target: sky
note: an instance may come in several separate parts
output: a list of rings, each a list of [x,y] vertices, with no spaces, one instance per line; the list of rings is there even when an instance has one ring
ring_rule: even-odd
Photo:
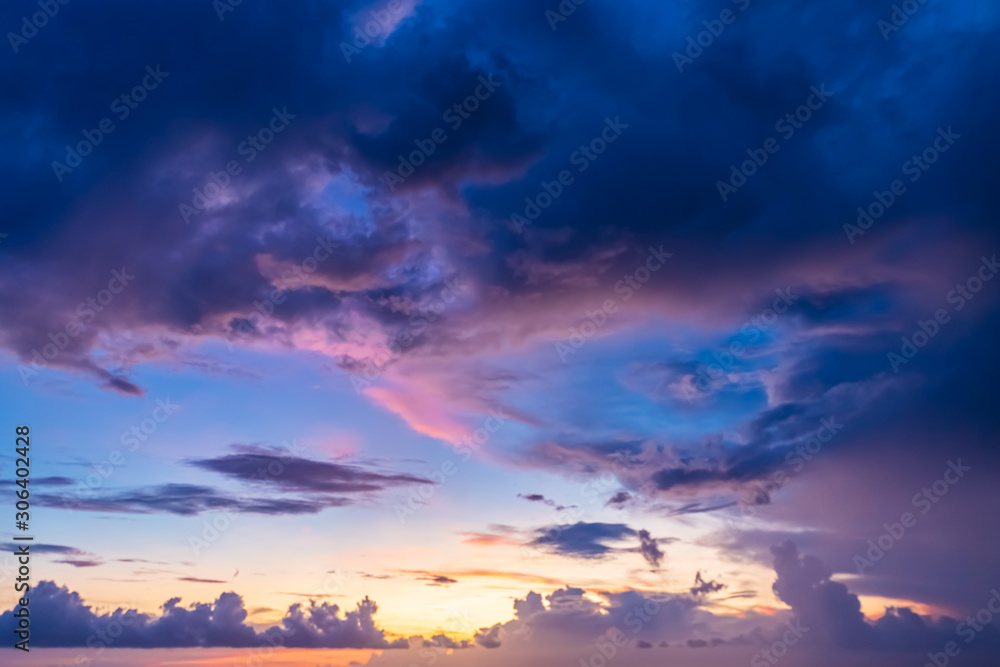
[[[1000,653],[1000,551],[996,390],[1000,236],[996,176],[1000,6],[985,0],[768,4],[755,0],[371,1],[15,1],[0,6],[3,150],[0,235],[0,497],[9,509],[0,532],[0,656],[14,664],[554,664],[727,664],[994,664]],[[31,538],[31,654],[15,649],[17,549]],[[30,431],[29,483],[18,487],[16,436]],[[14,523],[22,487],[30,490],[27,528]]]

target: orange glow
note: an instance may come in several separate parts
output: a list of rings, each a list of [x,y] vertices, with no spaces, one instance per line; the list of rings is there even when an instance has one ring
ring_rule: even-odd
[[[945,611],[939,608],[910,600],[904,599],[859,595],[862,613],[868,618],[874,620],[882,617],[887,607],[909,607],[916,613],[923,616],[938,616],[945,615]]]
[[[776,608],[764,605],[757,605],[750,608],[753,611],[759,614],[770,616],[775,616],[778,612]]]
[[[365,664],[374,656],[381,656],[383,651],[367,649],[360,650],[346,649],[325,650],[321,649],[278,649],[273,653],[264,654],[254,650],[245,649],[239,652],[233,651],[228,655],[212,658],[198,657],[190,660],[186,659],[160,663],[164,665],[234,665],[234,659],[243,659],[257,655],[270,666],[274,667],[306,665],[314,665],[319,661],[332,667],[349,667],[352,662]]]

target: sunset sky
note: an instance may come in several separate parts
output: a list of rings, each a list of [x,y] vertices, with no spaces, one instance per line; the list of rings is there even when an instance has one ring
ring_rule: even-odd
[[[884,656],[883,664],[917,664],[954,641],[968,665],[1000,657],[1000,524],[997,390],[1000,283],[997,185],[1000,5],[985,0],[807,3],[781,7],[756,0],[346,1],[15,1],[0,8],[9,48],[0,61],[5,153],[0,159],[0,395],[2,399],[0,608],[1,660],[19,664],[223,664],[280,634],[287,664],[430,664],[419,650],[449,651],[445,664],[580,664],[619,631],[622,651],[676,650],[680,665],[742,664],[779,644],[793,656]],[[31,427],[32,657],[13,650],[15,426]],[[112,624],[121,636],[93,643]]]

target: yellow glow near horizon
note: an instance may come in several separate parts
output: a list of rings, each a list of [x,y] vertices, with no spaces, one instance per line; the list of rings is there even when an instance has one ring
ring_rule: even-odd
[[[544,596],[566,586],[585,589],[587,599],[603,602],[601,594],[635,590],[651,593],[683,593],[693,584],[696,573],[725,583],[729,588],[708,598],[706,609],[718,615],[735,616],[786,609],[772,594],[773,570],[755,561],[735,563],[724,549],[699,543],[705,527],[692,521],[644,516],[639,522],[656,536],[674,535],[678,540],[662,547],[667,554],[660,570],[655,571],[634,550],[622,550],[598,560],[570,558],[520,546],[517,540],[482,540],[463,530],[469,526],[441,526],[437,534],[422,536],[421,543],[390,551],[372,548],[330,552],[320,547],[325,537],[312,531],[302,538],[320,549],[302,551],[294,567],[276,574],[273,569],[274,553],[284,547],[269,543],[235,558],[227,543],[221,542],[202,554],[197,569],[208,582],[182,580],[175,570],[167,577],[155,573],[172,569],[166,565],[107,563],[99,571],[53,566],[65,570],[52,578],[80,594],[85,603],[101,614],[122,606],[158,616],[165,601],[179,595],[182,606],[213,602],[221,593],[231,591],[243,596],[249,622],[260,630],[280,623],[289,606],[298,602],[308,607],[309,599],[339,605],[342,617],[367,595],[379,605],[374,621],[391,638],[444,633],[457,639],[470,639],[478,629],[513,619],[513,602],[534,591]],[[150,571],[150,580],[137,585],[135,567]],[[456,581],[433,586],[436,575]],[[726,592],[749,594],[726,600]],[[877,609],[879,603],[872,598],[865,609]],[[620,517],[619,521],[633,523],[632,518]],[[234,562],[239,563],[239,574],[234,573]]]

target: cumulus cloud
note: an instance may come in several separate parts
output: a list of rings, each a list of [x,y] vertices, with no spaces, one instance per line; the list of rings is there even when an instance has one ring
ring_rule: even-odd
[[[311,601],[307,606],[297,603],[290,606],[280,624],[259,632],[246,622],[248,616],[242,597],[232,592],[223,593],[212,603],[197,603],[184,607],[178,597],[165,602],[159,615],[142,614],[132,609],[119,608],[111,612],[97,613],[78,594],[50,581],[41,581],[31,591],[31,608],[33,623],[32,644],[41,647],[81,646],[111,646],[120,648],[211,647],[245,647],[275,645],[309,648],[406,648],[406,640],[389,640],[374,621],[378,606],[366,596],[354,609],[342,611],[339,606]],[[10,633],[16,625],[14,610],[0,614],[0,630]]]
[[[494,649],[500,647],[502,643],[502,626],[497,624],[488,628],[483,628],[476,632],[474,636],[474,640],[476,644],[488,649]]]
[[[423,647],[428,647],[448,649],[455,649],[468,648],[473,645],[474,641],[466,640],[457,641],[452,638],[442,634],[434,635],[429,639],[421,639]]]
[[[772,549],[777,578],[773,585],[774,593],[788,605],[807,627],[817,629],[817,634],[825,634],[831,640],[837,643],[860,646],[871,643],[872,629],[866,622],[857,596],[851,594],[845,585],[829,580],[833,572],[816,556],[800,555],[794,543],[787,541]]]
[[[234,592],[221,593],[215,602],[182,606],[179,597],[167,600],[158,616],[121,608],[108,612],[95,612],[78,594],[50,581],[41,581],[32,591],[32,614],[37,623],[32,642],[44,647],[82,646],[111,629],[120,634],[111,645],[122,648],[205,647],[245,647],[281,643],[286,646],[308,648],[408,648],[414,639],[392,639],[374,621],[379,606],[366,596],[352,609],[314,600],[290,605],[280,624],[260,631],[248,624],[243,598]],[[732,645],[769,646],[783,632],[782,619],[745,612],[743,618],[712,613],[710,597],[725,587],[698,574],[690,589],[681,593],[637,591],[604,592],[566,586],[543,595],[533,591],[513,602],[513,619],[478,629],[470,643],[435,634],[431,639],[415,638],[417,647],[466,648],[473,644],[486,648],[543,646],[564,647],[599,641],[614,629],[624,634],[630,645],[682,642],[693,648]],[[858,598],[842,584],[832,581],[829,568],[817,557],[801,554],[792,542],[773,547],[775,574],[774,593],[790,607],[789,613],[806,629],[804,643],[850,650],[910,651],[916,648],[932,649],[972,634],[979,652],[1000,650],[1000,633],[994,627],[977,625],[973,617],[960,621],[945,617],[936,620],[919,615],[907,608],[889,608],[877,621],[870,621],[861,613]],[[13,629],[16,620],[11,609],[0,615],[0,631]],[[218,584],[218,580],[184,577],[186,581]]]
[[[699,608],[702,602],[696,595],[626,591],[617,593],[601,592],[592,595],[580,588],[564,587],[544,596],[533,591],[523,598],[514,601],[514,619],[481,629],[476,641],[487,642],[491,647],[506,646],[578,646],[584,642],[593,642],[608,636],[609,631],[617,629],[624,633],[630,645],[640,641],[660,641],[685,637],[703,627],[712,627],[717,632],[731,631],[726,622]]]
[[[117,2],[108,10],[45,26],[46,49],[28,48],[3,72],[0,110],[15,128],[0,168],[5,222],[0,280],[0,340],[26,383],[54,382],[69,372],[130,400],[144,393],[145,368],[174,365],[209,373],[229,366],[205,350],[242,345],[283,353],[307,350],[366,387],[361,395],[429,437],[455,442],[472,434],[488,408],[509,397],[526,437],[489,444],[491,460],[575,478],[609,474],[613,508],[642,493],[677,504],[676,518],[718,511],[783,471],[823,418],[836,417],[857,433],[824,443],[824,456],[864,462],[873,479],[850,498],[826,501],[843,483],[813,484],[792,508],[767,488],[757,496],[783,518],[849,537],[876,505],[896,501],[882,491],[892,482],[920,487],[899,456],[924,462],[960,447],[978,453],[985,479],[1000,472],[995,443],[1000,417],[991,402],[1000,356],[996,343],[998,292],[985,289],[898,375],[885,357],[964,280],[998,247],[1000,208],[991,175],[1000,144],[989,82],[1000,74],[996,13],[965,3],[886,42],[873,27],[886,9],[863,0],[830,3],[790,20],[777,7],[756,7],[679,77],[671,53],[711,12],[704,6],[597,2],[561,25],[555,39],[531,0],[493,3],[487,32],[478,13],[456,3],[407,3],[406,19],[349,67],[333,67],[314,47],[351,33],[355,14],[334,3],[266,3],[228,16],[223,32],[191,2]],[[276,497],[239,497],[211,486],[160,483],[94,494],[74,506],[89,511],[192,515],[221,508],[275,515],[309,514],[351,503],[353,495],[416,482],[399,475],[295,459],[286,477],[258,483]],[[1000,555],[1000,540],[945,510],[936,541],[906,557],[908,577],[860,582],[872,592],[930,596],[943,608],[969,606]],[[135,86],[135,62],[175,68],[163,88],[64,180],[54,178],[51,161],[107,111],[106,92]],[[606,298],[626,299],[614,285],[643,265],[651,247],[667,247],[674,257],[587,342],[607,363],[552,366],[553,346]],[[871,229],[849,239],[844,228],[935,134],[937,124],[950,123],[965,137]],[[177,211],[279,103],[297,118],[208,208],[188,222]],[[837,637],[865,639],[850,598],[785,552],[782,591],[805,615],[840,618]],[[724,200],[714,185],[818,84],[832,97],[739,192]],[[398,189],[388,190],[384,174],[484,76],[501,82],[494,94]],[[606,121],[619,117],[629,129],[520,234],[510,220]],[[588,523],[562,534],[547,529],[534,536],[535,546],[578,558],[598,558],[638,541],[625,525]],[[271,453],[206,453],[193,465],[243,483]],[[42,507],[68,506],[64,478],[51,478],[35,501]],[[799,295],[787,314],[769,313],[777,289]],[[459,298],[444,304],[442,291],[459,275],[466,285]],[[939,572],[958,544],[969,566]],[[795,577],[811,580],[829,599],[812,602]],[[114,271],[135,276],[119,294],[107,292]],[[473,540],[508,539],[494,530]],[[80,74],[81,53],[94,64]]]
[[[921,616],[908,608],[887,608],[884,615],[873,623],[869,622],[861,611],[860,600],[843,584],[831,580],[832,573],[829,567],[816,556],[801,554],[794,543],[789,540],[771,548],[777,578],[773,585],[774,593],[790,607],[795,616],[808,630],[806,641],[853,649],[905,650],[938,648],[961,637],[966,644],[971,627],[966,620],[965,631],[959,634],[962,623],[946,616],[937,619]],[[1000,651],[1000,631],[987,625],[981,632],[972,633],[978,650]]]
[[[592,593],[576,587],[562,587],[545,596],[533,591],[513,602],[514,619],[478,630],[475,643],[490,648],[513,646],[577,646],[606,637],[613,628],[623,632],[631,644],[665,645],[679,641],[690,647],[746,646],[769,647],[788,629],[784,624],[790,616],[807,629],[802,642],[813,647],[854,651],[911,651],[919,646],[931,650],[959,637],[960,622],[949,618],[932,619],[905,608],[889,608],[879,620],[871,621],[861,613],[859,600],[845,585],[832,581],[830,569],[818,558],[801,554],[792,541],[773,547],[775,575],[774,593],[791,608],[774,616],[744,612],[743,618],[713,614],[711,597],[726,587],[720,582],[705,579],[699,571],[692,586],[683,593],[629,591]],[[1000,651],[1000,633],[990,626],[974,634],[977,651]],[[975,619],[969,618],[962,637],[967,637]],[[746,594],[741,591],[725,599]]]

